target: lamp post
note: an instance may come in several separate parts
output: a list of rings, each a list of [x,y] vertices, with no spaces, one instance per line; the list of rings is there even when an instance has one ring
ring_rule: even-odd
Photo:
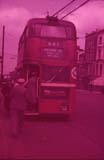
[[[5,30],[5,26],[3,26],[3,30],[2,39],[2,55],[0,56],[1,70],[1,80],[3,80],[4,68],[4,44]]]

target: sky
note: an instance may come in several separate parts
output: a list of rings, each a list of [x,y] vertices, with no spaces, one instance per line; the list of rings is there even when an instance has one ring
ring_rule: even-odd
[[[47,14],[48,11],[50,16],[51,15],[71,1],[72,0],[0,0],[0,54],[1,52],[1,46],[2,30],[2,26],[5,25],[5,45],[4,52],[5,50],[4,65],[4,74],[8,73],[14,69],[16,65],[17,50],[18,46],[18,41],[23,30],[27,22],[30,18],[43,17],[45,17]],[[84,49],[84,38],[86,33],[89,33],[97,29],[104,29],[104,0],[91,0],[88,3],[64,19],[70,21],[71,21],[75,24],[77,31],[77,37],[79,37],[78,44],[79,45]],[[74,3],[63,12],[57,16],[60,18],[73,9],[85,1],[86,0],[76,0]]]

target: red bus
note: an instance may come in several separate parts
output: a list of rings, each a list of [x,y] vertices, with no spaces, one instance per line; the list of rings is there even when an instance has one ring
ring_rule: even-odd
[[[29,20],[20,39],[18,49],[18,57],[17,70],[19,74],[19,75],[24,76],[25,79],[28,79],[31,71],[38,70],[37,89],[37,93],[38,101],[37,105],[38,110],[37,113],[40,114],[55,114],[70,115],[72,112],[74,108],[75,102],[76,76],[75,68],[76,66],[76,50],[77,46],[76,41],[76,29],[73,23],[68,21],[60,20],[55,17],[49,17],[49,16],[45,18],[34,18]],[[29,110],[25,113],[34,115],[36,114],[33,108],[31,111],[31,107],[27,109]]]

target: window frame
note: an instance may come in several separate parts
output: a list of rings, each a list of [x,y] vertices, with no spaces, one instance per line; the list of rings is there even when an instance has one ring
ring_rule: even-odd
[[[35,34],[34,33],[32,37],[32,34],[27,36],[30,38],[36,37],[41,38],[56,38],[70,40],[76,40],[76,32],[74,28],[74,26],[64,25],[52,25],[37,23],[36,24],[34,23],[32,24],[31,24],[28,26],[29,30],[31,29],[31,25],[35,25],[34,26],[34,30],[36,26],[36,25],[40,25],[41,26],[40,28],[41,30],[41,27],[45,26],[49,26],[53,27],[51,26],[56,27],[62,27],[65,31],[66,37],[58,37],[52,36],[54,37],[50,36],[52,37],[48,36],[41,36],[38,34],[36,33],[38,32],[34,32]],[[72,35],[70,36],[69,38],[68,33],[70,34]],[[70,33],[68,31],[69,28],[70,32]],[[40,32],[41,35],[41,31],[37,31]],[[30,31],[27,33],[29,34]]]

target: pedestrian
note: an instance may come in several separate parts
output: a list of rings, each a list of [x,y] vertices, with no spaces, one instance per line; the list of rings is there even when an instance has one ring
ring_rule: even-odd
[[[22,131],[23,124],[24,118],[24,112],[26,108],[25,90],[24,84],[25,82],[25,80],[21,78],[19,80],[18,78],[16,85],[15,84],[11,91],[10,96],[10,114],[11,124],[10,122],[11,128],[12,136],[15,137],[19,134],[18,133]],[[18,86],[17,84],[18,82]]]
[[[5,111],[4,110],[4,96],[2,92],[2,86],[0,84],[0,117],[2,117]]]
[[[38,78],[37,72],[32,72],[30,76],[28,81],[25,86],[26,88],[26,97],[28,104],[29,109],[28,107],[28,109],[34,112],[37,112],[38,110],[38,91],[36,90],[38,90],[37,86],[37,82]]]
[[[10,99],[9,98],[11,87],[10,82],[5,82],[3,85],[2,90],[4,97],[4,106],[6,115],[9,115],[9,105]]]

